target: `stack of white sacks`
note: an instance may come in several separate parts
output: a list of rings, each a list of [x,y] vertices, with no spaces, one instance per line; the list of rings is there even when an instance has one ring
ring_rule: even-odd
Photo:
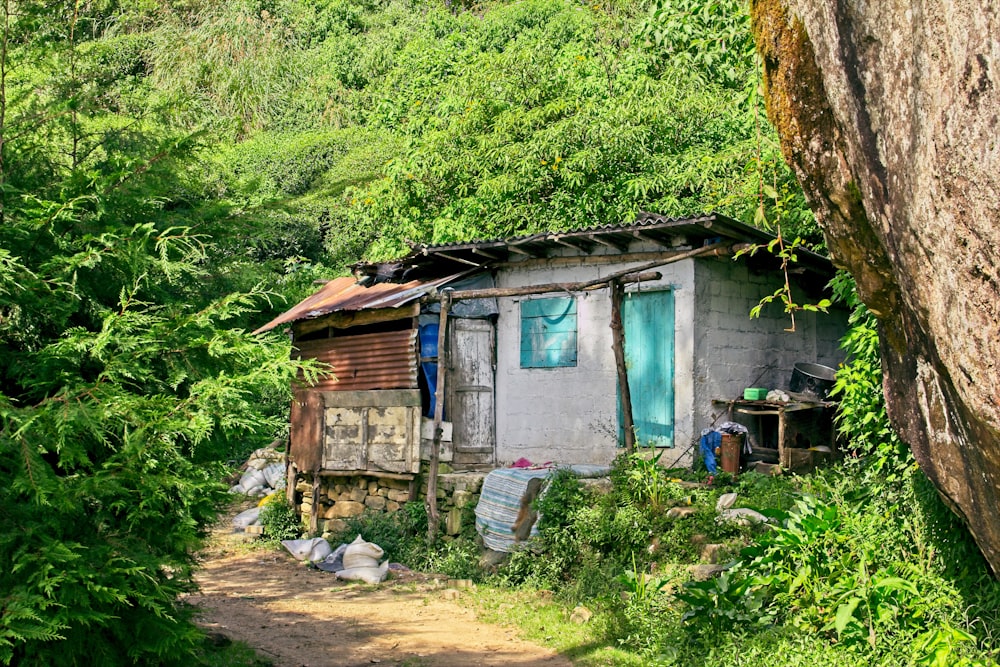
[[[230,488],[230,493],[245,495],[251,497],[266,497],[286,487],[286,469],[283,453],[276,450],[273,446],[257,449],[252,453],[243,467],[245,471],[238,483]],[[260,505],[238,514],[233,520],[234,530],[238,532],[246,531],[250,526],[259,525]]]
[[[286,468],[283,460],[284,454],[271,448],[261,448],[252,453],[245,465],[246,471],[242,476],[239,483],[230,488],[230,492],[255,497],[262,497],[284,488],[286,481]]]
[[[389,559],[379,563],[384,554],[383,549],[376,544],[367,542],[359,535],[351,544],[342,544],[335,551],[324,538],[318,538],[282,541],[282,545],[297,559],[310,562],[320,569],[332,572],[340,579],[363,581],[370,584],[380,583],[386,578],[389,567]]]

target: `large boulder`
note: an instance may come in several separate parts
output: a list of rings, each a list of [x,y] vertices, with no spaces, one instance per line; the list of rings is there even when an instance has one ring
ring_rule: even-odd
[[[919,3],[854,0],[755,0],[752,9],[755,34],[764,65],[768,112],[781,137],[784,154],[797,173],[824,230],[834,261],[855,275],[861,297],[880,320],[885,392],[890,418],[931,480],[967,523],[995,572],[1000,572],[1000,368],[1000,125],[1000,41],[1000,14],[995,4],[969,0],[935,0]]]

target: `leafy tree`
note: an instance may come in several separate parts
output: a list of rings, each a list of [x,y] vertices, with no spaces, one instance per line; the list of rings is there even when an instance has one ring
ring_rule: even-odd
[[[0,492],[0,663],[21,665],[182,664],[199,636],[178,596],[192,589],[193,555],[223,496],[217,460],[244,439],[268,438],[285,420],[260,403],[261,394],[284,394],[297,369],[288,361],[287,342],[247,338],[240,324],[270,296],[262,290],[218,296],[211,239],[178,225],[204,224],[218,218],[218,209],[200,207],[187,167],[194,144],[166,127],[123,114],[122,101],[100,82],[127,89],[132,69],[102,70],[109,53],[93,38],[112,17],[86,14],[81,6],[0,3],[0,198],[0,472],[5,482]]]

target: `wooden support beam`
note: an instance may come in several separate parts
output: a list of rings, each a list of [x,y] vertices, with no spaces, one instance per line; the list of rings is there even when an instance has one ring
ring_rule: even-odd
[[[494,253],[488,252],[484,250],[476,248],[473,248],[472,251],[475,254],[480,255],[488,259],[493,260],[498,260],[499,256]]]
[[[295,491],[297,472],[297,468],[294,462],[288,460],[287,453],[286,456],[286,499],[289,505],[295,506]]]
[[[635,229],[632,233],[635,238],[655,244],[665,248],[670,248],[674,247],[670,242],[656,238],[649,234]]]
[[[415,478],[415,474],[411,473],[396,473],[383,471],[365,470],[322,470],[317,473],[321,477],[344,477],[365,476],[369,477],[409,481]]]
[[[389,308],[353,311],[340,311],[318,318],[300,321],[293,324],[293,330],[296,337],[327,328],[334,328],[341,329],[378,323],[414,317],[419,314],[419,304],[412,303],[396,308]]]
[[[309,523],[309,527],[310,533],[318,533],[319,508],[320,476],[314,472],[312,476],[312,502]]]
[[[548,268],[567,266],[590,266],[629,263],[634,262],[647,262],[660,258],[666,259],[680,253],[691,251],[692,247],[678,247],[667,250],[643,251],[624,253],[590,254],[586,255],[556,256],[545,258],[529,258],[523,260],[497,263],[493,268],[514,268],[523,269],[543,267]]]
[[[583,282],[563,283],[553,283],[517,288],[496,288],[453,291],[445,290],[436,295],[429,295],[425,300],[430,301],[441,300],[446,293],[452,301],[521,296],[553,292],[567,292],[586,291],[603,287],[618,279],[624,282],[640,282],[658,278],[651,278],[647,272],[655,268],[693,257],[702,256],[720,256],[729,254],[729,244],[723,242],[689,251],[660,258],[643,265],[618,271],[601,278]]]
[[[587,291],[604,288],[609,282],[603,279],[597,282],[551,283],[525,287],[507,288],[486,288],[482,289],[445,292],[450,294],[452,301],[486,298],[514,297],[556,292],[568,292]],[[631,278],[622,281],[627,283],[646,282],[660,279],[662,274],[655,272],[645,272],[640,274],[629,274]],[[426,300],[431,301],[441,298],[432,296]]]
[[[447,358],[447,326],[452,292],[446,290],[441,297],[439,325],[437,345],[438,357],[433,426],[434,435],[430,455],[427,496],[425,501],[428,515],[428,525],[427,542],[432,545],[436,539],[440,521],[437,503],[437,489],[440,445],[443,433],[442,426],[444,408],[446,372],[448,367]]]
[[[625,334],[621,316],[623,287],[621,282],[614,280],[610,284],[612,314],[611,315],[611,327],[613,335],[613,341],[612,346],[615,358],[618,383],[621,399],[626,453],[631,454],[635,451],[635,433],[630,392],[625,354]]]
[[[589,254],[593,248],[594,244],[584,239],[572,237],[566,237],[558,235],[553,235],[547,238],[552,241],[560,245],[584,252]]]
[[[462,258],[443,252],[435,251],[434,255],[437,257],[441,257],[452,261],[468,265],[478,268],[482,268],[484,265],[473,261]]]
[[[591,241],[617,250],[623,252],[627,250],[628,244],[626,243],[621,243],[601,236],[597,234],[589,234],[588,237]]]

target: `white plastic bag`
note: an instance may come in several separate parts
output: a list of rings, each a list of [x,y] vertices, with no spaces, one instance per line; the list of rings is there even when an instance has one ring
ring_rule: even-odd
[[[327,541],[322,538],[313,538],[311,539],[289,540],[282,541],[281,543],[297,560],[307,560],[313,562],[324,560],[333,550]]]

